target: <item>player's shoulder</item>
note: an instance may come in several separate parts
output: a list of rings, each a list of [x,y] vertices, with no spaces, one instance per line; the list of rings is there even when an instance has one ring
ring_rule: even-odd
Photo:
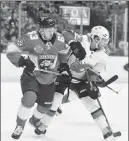
[[[98,50],[94,53],[97,55],[95,55],[97,60],[97,57],[100,61],[101,59],[101,62],[107,62],[109,58],[109,55],[107,54],[105,50]]]
[[[57,48],[59,52],[67,49],[68,47],[66,44],[64,36],[60,33],[56,32],[56,48]]]
[[[67,30],[64,30],[63,29],[62,34],[74,34],[76,32],[74,30],[66,29]]]
[[[100,54],[102,56],[108,56],[108,55],[105,49],[103,50],[96,50],[95,53]]]
[[[19,38],[17,39],[19,40],[23,40],[25,43],[25,41],[34,40],[39,38],[37,31],[31,31],[33,32],[29,32],[25,34],[24,34]]]
[[[86,34],[82,36],[84,38],[82,39],[88,42],[91,42],[91,36],[90,38],[89,34]]]
[[[24,46],[24,45],[28,44],[29,47],[29,44],[38,39],[39,37],[37,32],[35,31],[31,31],[33,32],[29,32],[25,34],[21,35],[22,36],[18,38],[15,42],[15,44],[19,46],[20,47]]]
[[[27,36],[25,37],[28,38],[30,40],[35,40],[39,39],[39,35],[37,31],[33,31],[29,32],[23,36]]]
[[[56,35],[56,42],[61,45],[61,44],[65,44],[65,40],[63,35],[61,33],[57,32],[55,33]]]
[[[75,39],[75,32],[72,30],[64,30],[62,33],[62,34],[64,38],[66,43],[68,44],[70,41]]]

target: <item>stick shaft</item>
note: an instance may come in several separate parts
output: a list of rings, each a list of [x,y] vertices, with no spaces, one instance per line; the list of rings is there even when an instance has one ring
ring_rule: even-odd
[[[112,132],[112,129],[106,115],[103,108],[101,103],[98,97],[97,101],[102,111],[104,116],[105,116],[106,121],[108,125]]]
[[[117,94],[118,94],[118,91],[116,91],[110,87],[108,86],[106,86],[107,88],[111,90]]]

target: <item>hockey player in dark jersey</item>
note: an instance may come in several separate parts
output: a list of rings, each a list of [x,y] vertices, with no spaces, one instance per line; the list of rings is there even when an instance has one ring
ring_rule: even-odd
[[[46,17],[39,20],[39,29],[38,31],[34,31],[21,36],[21,37],[14,42],[10,43],[7,48],[7,57],[11,62],[11,63],[17,67],[23,67],[24,69],[20,79],[23,96],[21,100],[21,104],[18,111],[17,116],[16,123],[16,127],[12,135],[12,138],[17,139],[19,139],[24,129],[26,121],[30,115],[31,111],[31,108],[35,105],[33,104],[37,103],[37,107],[36,107],[30,120],[31,124],[35,125],[33,126],[38,126],[36,123],[42,119],[44,115],[44,114],[48,112],[52,104],[55,90],[55,83],[56,75],[47,73],[47,71],[57,71],[58,66],[62,63],[65,64],[66,62],[66,57],[69,49],[66,45],[64,41],[64,37],[60,34],[56,32],[55,23],[55,21],[50,18]],[[68,78],[67,80],[69,81],[69,77],[64,76]]]
[[[109,39],[109,34],[108,30],[104,27],[100,26],[97,26],[92,29],[90,36],[88,35],[81,36],[74,32],[68,31],[64,31],[64,34],[65,40],[71,47],[71,49],[74,48],[74,50],[72,54],[69,58],[68,63],[70,67],[71,73],[73,76],[79,79],[82,79],[86,78],[85,67],[86,63],[93,69],[99,73],[101,73],[104,69],[107,63],[108,57],[108,56],[105,51],[104,46],[108,43]],[[115,139],[111,130],[108,124],[101,108],[98,104],[96,100],[99,96],[99,91],[98,87],[95,82],[94,84],[93,82],[94,89],[92,89],[87,80],[87,83],[82,81],[83,82],[77,81],[79,80],[72,79],[72,81],[70,89],[74,90],[77,94],[79,98],[90,113],[92,117],[97,124],[101,131],[105,140],[114,141]],[[54,95],[54,99],[53,104],[51,108],[42,120],[42,124],[38,129],[43,131],[47,128],[55,114],[57,109],[62,101],[64,92],[67,86],[63,85],[62,86],[61,80],[60,78],[56,87],[56,94]],[[80,53],[82,49],[77,40],[79,40],[84,48],[86,52],[86,56],[81,55]],[[91,77],[92,82],[97,81],[97,76],[91,73],[90,79]],[[38,130],[36,128],[36,134]]]

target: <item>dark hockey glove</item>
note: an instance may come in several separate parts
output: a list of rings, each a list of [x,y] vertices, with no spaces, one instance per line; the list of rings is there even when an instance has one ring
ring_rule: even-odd
[[[98,87],[103,87],[103,85],[105,82],[105,80],[100,76],[97,77],[95,82]]]
[[[28,58],[29,59],[25,59],[22,55],[19,60],[19,67],[25,67],[24,72],[28,73],[28,72],[32,73],[34,71],[35,67],[34,63]]]
[[[66,63],[61,63],[58,68],[57,71],[59,71],[59,73],[61,73],[65,71],[69,72],[70,70],[69,65]]]
[[[86,55],[86,51],[85,50],[82,46],[80,42],[76,41],[78,42],[71,42],[69,46],[71,47],[72,52],[75,56],[77,58],[80,60],[83,60],[84,59]]]
[[[58,76],[58,79],[59,83],[68,84],[71,82],[71,77],[70,76],[66,74],[62,74],[61,76]]]
[[[90,97],[95,100],[96,99],[99,97],[99,90],[95,83],[93,82],[92,81],[93,87],[90,86],[88,94],[89,96]]]

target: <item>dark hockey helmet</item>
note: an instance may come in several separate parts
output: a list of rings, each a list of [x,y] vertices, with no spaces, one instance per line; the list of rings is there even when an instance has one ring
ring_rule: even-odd
[[[55,21],[52,19],[48,17],[43,17],[42,19],[41,17],[38,23],[38,25],[42,28],[46,28],[55,27]]]

